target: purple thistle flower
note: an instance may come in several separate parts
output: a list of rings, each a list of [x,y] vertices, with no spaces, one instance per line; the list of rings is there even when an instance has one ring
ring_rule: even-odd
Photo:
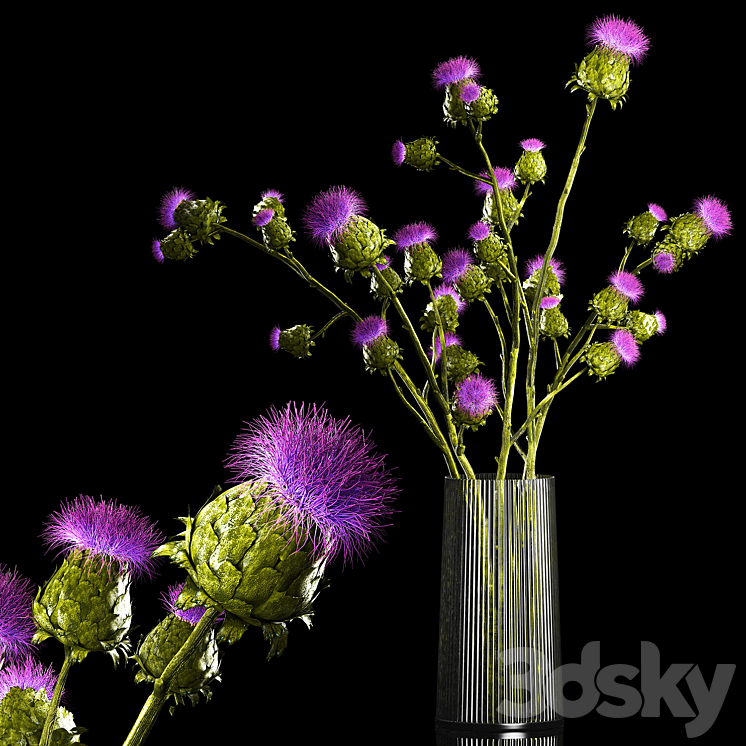
[[[264,200],[269,197],[273,197],[277,199],[280,203],[284,203],[284,197],[279,191],[270,188],[262,192],[260,196],[261,200]]]
[[[540,308],[544,309],[548,309],[556,307],[561,301],[561,299],[555,296],[547,296],[541,299]]]
[[[640,62],[648,51],[650,45],[649,40],[644,34],[640,26],[630,20],[624,20],[614,15],[609,15],[596,19],[587,29],[586,41],[590,45],[600,45],[613,52],[624,55],[634,63]]]
[[[361,348],[367,344],[372,344],[381,337],[389,334],[388,321],[379,316],[375,315],[370,315],[357,322],[354,326],[351,335],[351,339],[354,344]]]
[[[33,651],[31,640],[36,630],[36,626],[32,612],[32,607],[36,592],[31,580],[17,574],[17,567],[14,571],[4,570],[0,567],[0,661],[7,655],[7,660],[17,660]]]
[[[456,303],[458,315],[468,309],[468,305],[453,286],[444,282],[433,288],[433,293],[436,299],[441,296],[446,295],[450,295]]]
[[[475,60],[463,56],[459,56],[448,60],[438,65],[432,72],[433,87],[437,89],[444,88],[453,83],[467,78],[476,79],[481,75],[480,69]]]
[[[489,223],[484,221],[480,221],[470,226],[468,233],[469,238],[475,241],[482,240],[488,236],[491,231]]]
[[[619,270],[610,275],[607,280],[618,292],[636,304],[644,293],[642,285],[637,276],[630,273]]]
[[[444,335],[445,347],[447,348],[452,345],[462,346],[462,339],[456,334],[452,332],[445,332]],[[435,338],[435,342],[436,364],[439,363],[441,350],[440,335],[436,333]],[[433,349],[431,344],[427,352],[428,358],[431,358]]]
[[[186,585],[186,580],[180,583],[176,583],[169,587],[166,592],[161,594],[161,598],[167,611],[195,626],[199,622],[204,614],[206,607],[202,606],[197,606],[187,609],[180,609],[176,607],[176,603],[179,596]],[[216,619],[214,623],[216,624],[224,619],[226,613],[223,611]]]
[[[665,316],[657,308],[654,314],[658,322],[658,327],[655,333],[659,335],[665,333],[667,326],[667,322]]]
[[[269,339],[272,350],[276,352],[280,349],[279,337],[280,337],[281,330],[280,326],[274,326],[270,332]]]
[[[399,167],[403,164],[406,154],[406,149],[403,141],[400,139],[394,142],[394,144],[391,151],[392,159],[396,166]]]
[[[302,217],[303,222],[310,237],[316,244],[323,247],[325,243],[332,244],[343,235],[347,223],[353,215],[361,215],[368,210],[362,197],[355,191],[344,186],[337,186],[316,195]]]
[[[527,261],[524,268],[524,279],[528,279],[536,270],[540,270],[543,265],[544,255],[540,254]],[[549,265],[552,269],[560,285],[563,284],[565,277],[564,267],[561,261],[552,257],[549,261]]]
[[[161,250],[160,245],[160,240],[156,238],[157,239],[153,239],[151,246],[151,251],[154,258],[160,263],[164,263],[164,256]]]
[[[717,240],[730,233],[732,226],[730,213],[725,203],[713,196],[698,198],[694,201],[694,206],[695,214],[701,218],[708,230]]]
[[[546,147],[545,143],[540,140],[534,138],[530,138],[524,140],[519,143],[520,147],[525,151],[533,152],[537,152]]]
[[[343,550],[345,564],[355,551],[361,555],[383,534],[378,519],[396,512],[388,504],[397,492],[391,472],[385,469],[384,457],[373,453],[374,444],[356,427],[351,427],[349,417],[343,421],[332,418],[322,405],[306,411],[289,402],[284,411],[269,410],[269,418],[261,417],[252,422],[248,431],[238,437],[233,448],[236,452],[227,464],[238,471],[236,482],[257,481],[270,483],[277,496],[273,503],[281,508],[295,536],[309,536],[314,543],[314,556],[319,548],[312,528],[317,527],[329,561]]]
[[[471,82],[473,83],[468,83],[461,88],[459,95],[460,100],[465,103],[471,103],[479,98],[481,90],[481,88],[478,84]]]
[[[383,254],[382,253],[378,261],[374,264],[380,271],[386,268],[391,266],[389,257]]]
[[[159,222],[165,229],[170,231],[176,229],[178,226],[174,218],[175,210],[182,201],[195,199],[194,193],[189,190],[182,188],[176,188],[167,194],[162,199],[159,211]]]
[[[493,171],[495,175],[498,188],[501,192],[506,189],[511,191],[516,187],[517,183],[514,175],[511,169],[499,167],[495,167]],[[475,180],[474,189],[477,194],[486,194],[492,190],[491,184],[480,180]],[[478,174],[484,178],[489,178],[486,170]]]
[[[660,222],[666,222],[668,219],[666,214],[664,210],[659,205],[652,203],[648,203],[648,211]]]
[[[16,687],[23,689],[31,688],[38,691],[44,688],[48,700],[52,700],[58,677],[51,663],[45,670],[40,662],[28,656],[25,660],[8,664],[0,672],[0,701],[4,698],[11,688]],[[60,701],[63,706],[69,704],[66,690],[63,690]]]
[[[445,283],[453,283],[458,282],[468,267],[474,264],[474,258],[471,253],[459,247],[442,254],[442,276]]]
[[[62,545],[59,554],[65,551],[87,551],[86,564],[92,557],[101,561],[100,571],[105,565],[110,575],[112,562],[119,565],[119,571],[129,572],[134,580],[142,574],[152,577],[154,560],[152,553],[164,540],[165,536],[158,534],[149,519],[141,514],[137,506],[116,505],[116,500],[109,503],[103,500],[96,502],[90,497],[81,495],[72,502],[64,505],[60,512],[53,513],[41,535],[50,548]]]
[[[668,274],[673,272],[676,262],[675,256],[668,252],[662,252],[657,254],[653,259],[653,266],[659,273]]]
[[[274,210],[270,208],[266,208],[261,210],[253,217],[252,224],[257,227],[263,226],[267,224],[271,221],[274,216]]]
[[[472,417],[484,417],[498,405],[498,396],[495,381],[485,377],[480,373],[474,373],[457,384],[453,399],[457,409]]]
[[[428,241],[435,241],[438,237],[434,228],[429,224],[425,222],[416,222],[402,227],[394,234],[393,239],[397,250],[402,251],[416,244]]]
[[[630,332],[626,329],[616,329],[609,338],[612,345],[621,358],[623,364],[627,367],[632,367],[640,356],[639,346]]]

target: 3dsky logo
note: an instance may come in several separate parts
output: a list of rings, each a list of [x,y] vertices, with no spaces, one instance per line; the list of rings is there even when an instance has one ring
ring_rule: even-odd
[[[566,718],[582,717],[594,710],[604,717],[621,718],[633,716],[641,710],[641,717],[660,717],[660,704],[663,699],[674,717],[694,718],[684,726],[688,738],[695,738],[708,731],[718,716],[735,672],[736,664],[718,664],[709,688],[698,665],[687,663],[674,663],[661,675],[659,649],[654,643],[642,640],[640,668],[625,664],[614,664],[600,668],[600,640],[586,643],[581,653],[581,663],[568,663],[548,674],[553,680],[555,710]],[[539,651],[528,648],[517,648],[504,651],[501,656],[510,677],[511,689],[537,693],[537,662],[542,671],[548,671],[547,660]],[[502,712],[524,710],[526,714],[539,714],[547,705],[545,691],[531,703],[502,702],[499,708]],[[571,682],[578,682],[583,689],[579,699],[566,699],[562,687]],[[696,705],[696,713],[690,706],[677,685],[683,678]],[[619,683],[616,678],[632,679],[640,672],[640,691],[631,686]],[[623,700],[624,704],[616,705],[606,701],[598,704],[602,693]],[[523,664],[523,672],[516,674],[514,666],[517,662]]]

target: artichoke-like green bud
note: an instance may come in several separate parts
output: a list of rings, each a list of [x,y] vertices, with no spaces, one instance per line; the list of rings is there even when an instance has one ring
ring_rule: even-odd
[[[493,114],[497,114],[499,101],[492,90],[482,86],[479,90],[479,94],[477,98],[469,102],[464,102],[463,108],[467,116],[473,121],[478,121],[483,122],[489,120]]]
[[[547,168],[545,160],[542,153],[538,150],[533,151],[529,150],[525,150],[519,159],[515,167],[515,174],[522,183],[534,183],[540,181],[545,184],[544,177],[546,176]]]
[[[366,370],[371,374],[377,370],[384,376],[388,375],[387,371],[394,365],[397,359],[402,359],[400,348],[396,342],[387,336],[382,335],[373,342],[368,344],[363,345],[363,356]]]
[[[588,308],[588,310],[594,309],[598,314],[600,320],[613,323],[621,320],[627,314],[629,299],[623,295],[612,286],[608,286],[594,295]]]
[[[446,345],[445,352],[446,369],[449,382],[457,384],[470,375],[476,372],[481,362],[474,354],[464,349],[457,344]]]
[[[589,366],[589,374],[597,376],[597,381],[602,380],[613,373],[620,364],[621,358],[611,343],[592,343],[580,359]]]
[[[387,257],[383,256],[380,258],[386,262],[384,267],[381,262],[377,263],[378,269],[391,290],[391,292],[379,281],[378,276],[371,271],[370,290],[374,297],[379,300],[386,298],[391,298],[393,294],[401,293],[403,290],[403,281],[399,274],[389,265],[389,261]]]
[[[276,350],[280,348],[299,358],[306,358],[311,356],[310,347],[315,346],[315,342],[310,339],[313,332],[313,327],[308,325],[302,324],[283,330],[279,330],[276,326],[271,337],[272,348]]]
[[[486,237],[475,241],[473,245],[475,254],[480,261],[485,264],[493,264],[504,260],[504,263],[507,267],[507,247],[501,237],[491,230]]]
[[[179,203],[174,212],[174,221],[188,233],[192,240],[198,240],[213,245],[213,238],[219,239],[221,234],[217,233],[213,236],[209,235],[215,232],[221,223],[225,223],[227,219],[221,215],[226,206],[219,201],[213,202],[209,197],[203,200],[183,200]]]
[[[436,297],[435,302],[440,320],[443,326],[444,331],[453,332],[459,326],[458,315],[458,306],[456,300],[448,293]],[[423,322],[420,328],[431,333],[437,326],[437,316],[432,302],[427,305],[424,315],[419,320]]]
[[[651,253],[651,257],[654,265],[661,271],[668,273],[677,272],[681,267],[689,255],[670,235],[664,235],[664,238],[656,243],[655,247]],[[660,268],[665,266],[665,270]]]
[[[544,289],[542,299],[548,296],[557,296],[560,292],[560,281],[556,274],[555,269],[550,262],[547,268],[545,275]],[[530,276],[523,283],[524,292],[529,308],[533,305],[541,273],[541,262],[539,262],[539,268],[534,270]],[[553,258],[549,261],[557,263]],[[540,257],[542,261],[544,257]]]
[[[160,250],[166,258],[178,260],[185,260],[194,256],[198,251],[193,245],[187,233],[182,228],[178,228],[170,232],[160,243]]]
[[[520,217],[524,217],[522,212],[519,213],[519,202],[509,189],[501,189],[500,192],[504,218],[507,226],[513,220],[516,224]],[[494,225],[499,227],[499,217],[492,189],[486,192],[483,208],[483,217]]]
[[[678,245],[684,254],[684,258],[688,259],[700,251],[712,235],[704,221],[696,214],[686,213],[671,219],[671,224],[661,228],[669,231],[667,238],[669,238]]]
[[[639,343],[646,341],[658,331],[659,325],[658,318],[652,314],[646,314],[640,311],[634,310],[628,313],[624,320],[624,324],[635,340]]]
[[[394,157],[399,165],[403,162],[414,167],[418,170],[429,172],[440,163],[436,147],[439,142],[433,137],[423,137],[411,142],[406,143],[402,143],[404,151],[402,155],[401,150],[399,146],[399,155]]]
[[[51,704],[44,688],[37,690],[31,687],[12,686],[0,701],[0,743],[4,746],[38,746]],[[75,725],[72,714],[64,707],[58,706],[55,723],[51,737],[51,746],[67,746],[74,743],[83,746],[79,737],[89,729]]]
[[[295,232],[290,227],[285,217],[275,213],[269,221],[263,224],[258,222],[256,217],[254,225],[261,230],[263,242],[268,249],[275,250],[279,250],[287,248],[291,242],[295,241]],[[259,221],[264,213],[259,213]]]
[[[329,244],[331,253],[336,265],[336,270],[345,269],[345,278],[350,282],[353,272],[358,271],[365,278],[369,277],[371,265],[379,261],[384,249],[394,242],[386,237],[385,232],[364,216],[352,215],[346,223],[345,228],[333,242]]]
[[[510,283],[512,281],[508,273],[508,261],[507,255],[497,263],[485,264],[481,265],[486,275],[495,282],[506,282]]]
[[[459,122],[465,126],[469,118],[465,105],[460,96],[461,90],[465,85],[475,83],[469,78],[465,78],[445,87],[445,97],[443,105],[444,121],[447,125],[454,129]]]
[[[466,268],[455,283],[455,286],[462,298],[468,302],[476,300],[484,300],[484,294],[491,292],[492,279],[486,275],[483,269],[479,265],[473,264]]]
[[[629,57],[603,46],[598,46],[587,55],[580,64],[575,63],[575,72],[565,86],[572,84],[571,91],[582,89],[587,92],[589,102],[597,98],[607,99],[613,108],[624,103],[630,82],[629,65]]]
[[[451,406],[453,420],[458,425],[464,425],[474,431],[485,424],[486,419],[497,406],[498,398],[495,382],[484,377],[479,372],[468,377],[456,385]]]
[[[405,258],[405,281],[409,284],[418,281],[425,285],[434,276],[442,277],[442,260],[433,250],[427,241],[424,241],[413,244],[407,248]]]
[[[126,636],[131,628],[132,610],[130,595],[130,576],[128,572],[116,573],[110,579],[107,572],[99,572],[90,566],[90,557],[85,551],[72,551],[63,561],[61,566],[44,586],[40,586],[33,604],[33,614],[39,628],[33,638],[35,645],[51,636],[70,648],[74,662],[80,662],[92,651],[105,652],[111,655],[116,666],[118,662],[117,656],[129,651],[130,643]]]
[[[623,225],[623,233],[625,233],[635,240],[639,245],[647,245],[652,241],[660,221],[651,211],[647,211],[630,219]]]
[[[162,674],[192,633],[195,625],[173,613],[169,613],[145,637],[140,639],[136,653],[130,657],[137,662],[139,669],[135,676],[135,683],[147,682],[154,683]],[[208,635],[203,639],[183,665],[172,682],[168,697],[173,696],[177,703],[184,704],[184,697],[189,697],[193,706],[197,703],[200,691],[208,702],[212,693],[209,685],[215,681],[220,681],[220,658],[213,628]]]
[[[569,332],[569,325],[566,318],[559,308],[559,305],[551,308],[542,309],[539,322],[539,332],[542,338],[557,338],[561,336],[567,337]]]
[[[187,526],[174,540],[162,545],[154,552],[154,556],[167,556],[186,571],[199,590],[191,602],[225,610],[227,622],[234,616],[244,624],[232,624],[229,629],[240,634],[245,625],[262,627],[265,634],[284,638],[286,634],[285,622],[300,617],[310,628],[313,611],[312,601],[326,584],[322,582],[326,559],[324,554],[312,560],[315,536],[294,531],[288,525],[281,507],[274,501],[275,496],[267,482],[246,482],[221,493],[208,500],[195,517],[178,518]],[[225,638],[219,632],[218,642]]]

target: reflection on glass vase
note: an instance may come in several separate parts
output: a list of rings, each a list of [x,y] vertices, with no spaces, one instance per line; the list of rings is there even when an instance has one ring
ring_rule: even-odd
[[[563,719],[558,713],[562,686],[556,673],[561,665],[560,650],[557,549],[554,477],[542,475],[535,479],[521,480],[521,474],[508,474],[506,480],[495,480],[494,474],[477,474],[475,479],[445,478],[436,718],[436,729],[443,744],[479,743],[495,745],[508,738],[512,746],[524,739],[534,746],[557,746],[561,743]]]

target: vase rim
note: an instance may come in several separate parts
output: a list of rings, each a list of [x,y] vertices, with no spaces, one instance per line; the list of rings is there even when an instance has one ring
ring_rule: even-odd
[[[495,479],[494,472],[489,472],[485,473],[475,473],[475,478],[473,479],[465,477],[452,477],[446,476],[443,478],[447,481],[496,481]],[[529,482],[534,481],[554,479],[554,475],[549,475],[539,474],[533,479],[522,479],[520,473],[506,473],[506,479],[499,481],[511,481],[509,482],[524,481]]]

